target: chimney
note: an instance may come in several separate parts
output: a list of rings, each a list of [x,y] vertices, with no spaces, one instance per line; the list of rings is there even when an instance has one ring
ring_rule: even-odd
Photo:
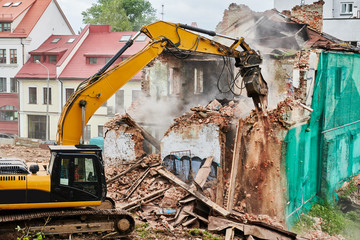
[[[291,16],[299,20],[308,25],[315,30],[321,33],[322,32],[323,18],[323,6],[325,2],[321,0],[312,4],[304,5],[299,6],[299,5],[295,6],[291,11]]]

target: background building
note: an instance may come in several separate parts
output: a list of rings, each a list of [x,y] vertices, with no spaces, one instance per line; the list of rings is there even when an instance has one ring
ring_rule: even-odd
[[[36,48],[47,38],[52,34],[74,34],[73,30],[68,22],[56,0],[25,0],[13,2],[6,0],[0,0],[0,132],[18,134],[18,112],[19,108],[18,97],[18,88],[16,79],[14,77],[28,59],[30,51]]]
[[[52,35],[38,48],[30,52],[31,57],[18,73],[16,77],[19,82],[19,88],[22,93],[19,100],[20,112],[20,118],[19,123],[21,131],[18,133],[22,137],[34,138],[41,139],[46,139],[46,116],[49,116],[49,140],[56,140],[57,126],[60,114],[66,101],[76,89],[79,84],[99,71],[112,56],[125,45],[126,41],[136,34],[133,32],[111,32],[111,27],[108,25],[87,25],[79,35]],[[103,132],[103,124],[109,120],[117,112],[123,112],[125,108],[129,107],[136,98],[141,90],[140,72],[110,99],[94,114],[86,127],[85,141],[93,137],[102,136]],[[146,45],[148,40],[143,34],[134,43],[115,64],[136,53]],[[47,82],[49,76],[49,104],[47,104]],[[36,64],[37,59],[42,64]]]

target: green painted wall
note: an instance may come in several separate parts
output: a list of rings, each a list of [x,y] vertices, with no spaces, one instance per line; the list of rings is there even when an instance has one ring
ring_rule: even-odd
[[[359,173],[360,169],[360,55],[351,53],[323,52],[320,57],[314,91],[312,106],[314,110],[311,115],[311,119],[309,123],[289,130],[284,142],[283,152],[284,166],[287,177],[286,182],[288,190],[286,209],[286,221],[288,226],[292,226],[297,221],[300,214],[307,211],[320,197],[329,201],[336,200],[335,190],[350,177]]]

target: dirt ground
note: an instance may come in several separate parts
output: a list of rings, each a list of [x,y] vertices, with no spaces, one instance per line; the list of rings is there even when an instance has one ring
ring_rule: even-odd
[[[36,148],[21,146],[1,145],[0,146],[0,157],[5,158],[17,158],[25,160],[27,162],[42,163],[46,163],[49,161],[50,157],[50,151],[47,149],[40,148]]]

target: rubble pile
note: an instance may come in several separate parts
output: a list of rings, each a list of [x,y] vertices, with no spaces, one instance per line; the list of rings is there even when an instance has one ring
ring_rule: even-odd
[[[123,164],[122,168],[108,167],[106,170],[106,175],[108,186],[108,196],[116,201],[117,206],[129,211],[135,211],[141,221],[147,222],[150,228],[158,231],[167,233],[170,237],[175,237],[175,233],[182,232],[186,229],[195,228],[204,228],[223,235],[223,230],[230,229],[234,226],[240,231],[234,233],[240,237],[249,236],[260,237],[267,239],[265,236],[271,232],[272,236],[283,237],[282,239],[295,239],[295,235],[284,230],[274,223],[275,222],[267,216],[258,216],[236,212],[230,212],[214,202],[214,198],[209,192],[211,188],[216,193],[216,180],[207,181],[210,173],[209,167],[214,157],[208,157],[206,163],[201,167],[192,183],[188,184],[184,182],[160,165],[160,157],[156,154],[152,154],[130,164]],[[210,186],[215,184],[215,188]]]
[[[266,116],[262,122],[270,129],[275,129],[280,126],[284,128],[284,129],[288,129],[294,125],[300,122],[306,121],[309,119],[308,115],[304,115],[304,110],[301,106],[299,100],[295,100],[293,97],[289,97],[278,103],[276,108],[267,111]],[[244,121],[249,124],[254,124],[258,122],[260,114],[259,116],[254,109],[253,110],[248,117],[246,117]]]
[[[33,148],[24,146],[4,145],[0,145],[0,156],[5,158],[12,157],[19,158],[25,160],[26,162],[39,163],[46,163],[49,161],[50,157],[50,151],[46,148],[47,149],[39,148]]]
[[[183,116],[174,119],[175,123],[171,125],[167,132],[166,131],[165,136],[171,131],[178,130],[176,129],[181,129],[185,126],[189,126],[195,124],[201,125],[208,124],[212,123],[219,126],[219,128],[225,132],[227,131],[227,128],[235,113],[238,111],[236,103],[234,101],[230,101],[223,105],[218,100],[214,99],[213,101],[209,103],[206,107],[200,106],[194,107],[189,109],[193,112],[184,113]]]
[[[131,195],[129,190],[136,181],[138,179],[143,175],[150,166],[159,166],[161,161],[160,160],[160,156],[157,154],[152,154],[145,157],[136,163],[132,165],[136,167],[132,170],[120,176],[120,174],[127,170],[131,164],[125,164],[119,165],[122,167],[108,166],[105,170],[107,183],[108,196],[113,199],[116,203],[120,205],[125,202],[130,202],[143,197],[147,194],[157,190],[165,189],[170,185],[165,183],[165,181],[154,181],[156,180],[153,176],[154,172],[150,172],[145,177],[136,190]],[[110,181],[108,180],[116,178],[115,181],[108,182]],[[118,178],[115,177],[119,176]]]

